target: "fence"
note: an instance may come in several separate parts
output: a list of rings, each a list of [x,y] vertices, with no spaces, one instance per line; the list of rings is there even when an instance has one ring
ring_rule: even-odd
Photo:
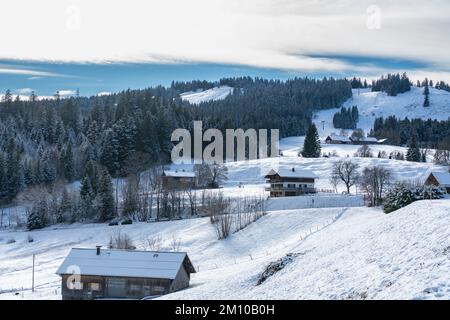
[[[335,222],[342,217],[346,210],[347,209],[341,209],[341,211],[330,219],[323,223],[319,225],[310,228],[299,235],[299,240],[293,245],[289,246],[283,243],[283,246],[285,250],[284,254],[281,254],[279,250],[269,251],[270,250],[265,250],[257,252],[248,252],[248,254],[243,257],[224,257],[223,261],[227,261],[229,267],[231,260],[231,264],[236,265],[252,262],[252,261],[262,259],[271,256],[275,256],[279,257],[291,252],[297,248],[300,244],[313,234],[317,232],[321,231]],[[220,266],[219,262],[214,263],[204,264],[193,264],[197,272],[213,270],[225,268],[225,266]]]
[[[297,209],[320,208],[328,208],[351,207],[357,207],[364,206],[364,196],[360,195],[334,194],[325,193],[323,194],[307,195],[292,197],[269,198],[267,205],[267,210],[273,211],[274,210],[292,210]]]

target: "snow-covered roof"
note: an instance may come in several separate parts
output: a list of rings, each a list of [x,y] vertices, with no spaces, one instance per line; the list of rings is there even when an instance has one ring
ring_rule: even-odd
[[[186,258],[191,273],[195,272],[190,261],[185,252],[165,252],[145,251],[121,250],[101,249],[99,255],[96,254],[96,249],[77,248],[73,248],[59,268],[56,273],[60,275],[73,273],[74,266],[77,267],[82,275],[105,276],[130,277],[145,278],[153,278],[174,279]]]
[[[343,136],[332,134],[326,137],[328,138],[326,139],[331,138],[329,139],[336,141],[348,142],[352,141],[348,138],[350,137]]]
[[[289,169],[281,168],[277,170],[271,169],[265,176],[269,176],[277,174],[281,177],[290,178],[308,178],[317,179],[318,177],[314,172],[310,170],[300,169],[295,169],[295,171],[292,170],[292,168]]]
[[[432,172],[430,173],[434,176],[441,186],[448,187],[450,187],[450,173],[446,172]]]
[[[186,171],[182,170],[183,171],[178,171],[164,170],[163,173],[164,176],[175,177],[195,178],[195,172],[190,171]]]
[[[361,141],[374,142],[378,142],[378,139],[374,137],[365,137],[360,140]]]

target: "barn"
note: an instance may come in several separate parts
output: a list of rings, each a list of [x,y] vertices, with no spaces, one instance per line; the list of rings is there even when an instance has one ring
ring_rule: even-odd
[[[448,172],[431,172],[425,182],[426,185],[432,185],[437,186],[441,188],[450,194],[450,173]]]
[[[170,252],[148,251],[122,250],[102,249],[98,247],[95,249],[73,248],[63,262],[56,273],[61,276],[62,282],[61,291],[63,300],[79,300],[102,299],[141,299],[146,297],[159,296],[183,289],[189,286],[190,274],[196,272],[186,252]]]

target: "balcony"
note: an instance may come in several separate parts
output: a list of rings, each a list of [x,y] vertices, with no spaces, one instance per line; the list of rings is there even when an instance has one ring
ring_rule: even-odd
[[[318,191],[314,188],[306,187],[296,187],[278,186],[274,186],[272,187],[267,187],[266,186],[265,191],[282,191],[289,192],[304,193],[315,193]]]

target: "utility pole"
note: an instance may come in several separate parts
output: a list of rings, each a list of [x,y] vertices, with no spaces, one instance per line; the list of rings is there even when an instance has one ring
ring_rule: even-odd
[[[32,273],[32,292],[34,292],[34,280],[35,264],[35,254],[33,254],[33,258]]]

